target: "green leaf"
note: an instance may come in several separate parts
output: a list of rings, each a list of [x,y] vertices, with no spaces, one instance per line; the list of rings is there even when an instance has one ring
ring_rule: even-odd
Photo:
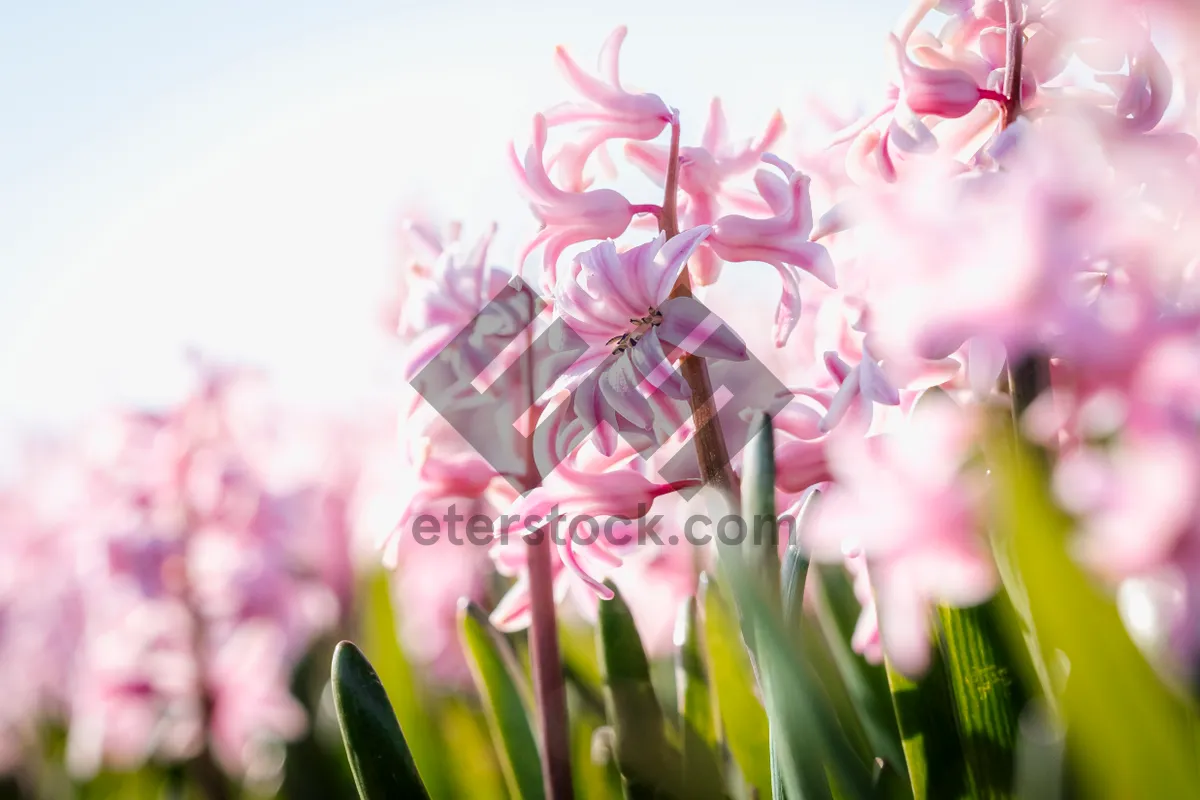
[[[840,798],[867,798],[872,794],[870,775],[849,742],[807,656],[801,635],[790,633],[782,620],[782,609],[768,601],[763,587],[735,550],[727,549],[722,555],[724,568],[730,578],[744,621],[755,630],[755,651],[765,706],[778,736],[779,769],[789,798],[832,797],[830,779]]]
[[[881,759],[876,759],[873,777],[873,797],[879,800],[910,800],[913,796],[906,772],[902,772],[894,765]]]
[[[706,574],[701,574],[698,602],[702,615],[703,640],[708,674],[717,709],[715,717],[720,722],[718,730],[747,781],[758,790],[760,797],[766,797],[771,787],[768,722],[766,713],[755,691],[753,669],[733,611],[722,597],[715,581]]]
[[[886,670],[880,665],[874,665],[852,650],[851,641],[861,609],[846,571],[841,565],[826,564],[818,566],[812,580],[814,584],[814,609],[825,644],[857,717],[857,728],[865,737],[869,757],[882,759],[907,778],[907,767]],[[827,685],[834,685],[831,678],[826,681]],[[848,725],[852,734],[855,727]]]
[[[544,797],[540,757],[535,736],[529,718],[530,697],[519,666],[508,642],[488,621],[486,613],[471,601],[464,601],[459,610],[459,626],[460,638],[474,682],[483,700],[485,714],[511,795],[534,800]]]
[[[887,662],[887,674],[913,795],[916,800],[938,800],[966,795],[968,786],[961,746],[957,735],[951,694],[939,650],[933,650],[929,670],[918,680],[913,680],[896,671]]]
[[[362,800],[385,800],[398,797],[426,797],[398,722],[377,674],[361,651],[352,643],[343,641],[336,646],[333,657],[331,676],[335,706],[353,776]]]
[[[454,797],[454,789],[449,779],[448,750],[431,715],[420,683],[399,642],[397,625],[393,609],[388,572],[376,570],[365,579],[360,595],[363,604],[360,638],[362,648],[377,672],[408,743],[421,780],[430,796],[436,800]]]
[[[785,620],[791,627],[803,621],[805,590],[810,567],[809,560],[800,545],[797,533],[804,529],[805,524],[811,517],[820,497],[820,491],[813,491],[806,498],[797,516],[795,530],[788,544],[782,568],[781,580],[782,606]]]
[[[559,627],[559,644],[566,676],[579,692],[582,699],[598,713],[603,713],[602,687],[603,682],[596,652],[595,634],[590,626],[562,623]]]
[[[473,800],[503,800],[510,796],[506,788],[506,780],[495,749],[487,720],[477,707],[464,701],[461,697],[447,696],[439,700],[437,718],[443,741],[453,742],[456,770],[450,775],[455,797],[469,797]]]
[[[773,426],[767,413],[758,413],[751,422],[745,449],[742,486],[742,509],[749,536],[743,553],[756,579],[763,582],[768,601],[782,600],[782,569],[779,558],[778,520],[775,502],[776,479]],[[769,745],[772,796],[781,800],[785,796],[787,779],[783,773],[785,766],[782,762],[790,755],[781,751],[777,724],[768,711]],[[794,592],[788,599],[794,603]]]
[[[782,567],[781,582],[781,598],[784,620],[789,630],[793,630],[804,621],[804,596],[810,562],[799,544],[799,538],[794,531],[786,551]],[[778,800],[786,799],[786,788],[779,767],[778,736],[771,736],[772,796]],[[805,502],[799,516],[800,521],[805,518],[814,498],[818,496],[818,492],[811,492]],[[801,529],[798,520],[797,530]]]
[[[781,569],[779,554],[778,520],[775,501],[775,471],[773,426],[767,413],[757,413],[751,423],[744,458],[742,486],[742,511],[747,527],[748,537],[743,551],[748,565],[757,580],[762,581],[768,599],[778,598]]]
[[[694,795],[682,791],[681,780],[683,775],[681,755],[668,743],[666,723],[652,684],[650,665],[631,613],[615,585],[608,580],[605,585],[613,592],[613,598],[600,601],[597,629],[597,647],[603,679],[606,711],[613,733],[616,759],[627,798],[689,797]]]
[[[1068,753],[1089,796],[1104,798],[1192,796],[1200,776],[1190,734],[1197,717],[1191,702],[1169,690],[1128,636],[1113,600],[1083,572],[1069,551],[1070,520],[1051,500],[1044,463],[1022,445],[1013,448],[1011,429],[1000,432],[1001,445],[992,448],[997,462],[996,480],[997,547],[1011,554],[1012,564],[1026,591],[1027,608],[1046,664],[1065,657],[1070,671],[1058,704],[1066,724]],[[1016,620],[1004,627],[1016,646],[1026,641]]]
[[[1012,783],[1019,712],[1026,702],[1017,669],[1012,663],[998,628],[995,616],[1007,600],[1002,592],[985,604],[969,608],[939,607],[940,628],[939,640],[952,694],[954,714],[957,724],[972,796],[980,798],[1004,798],[1012,796]]]
[[[687,779],[697,781],[700,785],[723,786],[723,780],[715,759],[716,730],[713,718],[713,702],[710,692],[699,640],[700,635],[696,597],[689,597],[683,604],[677,619],[674,638],[676,650],[676,682],[679,714],[682,731],[682,769]]]

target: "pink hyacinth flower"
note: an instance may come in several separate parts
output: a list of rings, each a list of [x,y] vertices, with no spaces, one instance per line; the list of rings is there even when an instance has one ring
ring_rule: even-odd
[[[743,341],[693,297],[670,297],[674,286],[691,255],[712,230],[706,226],[685,231],[669,240],[662,233],[652,241],[619,253],[611,240],[603,242],[574,259],[569,272],[561,273],[553,293],[555,313],[588,345],[588,350],[557,380],[554,389],[576,388],[575,407],[586,419],[596,400],[610,423],[613,415],[628,420],[638,429],[649,430],[656,418],[647,395],[657,390],[677,399],[686,399],[689,388],[673,364],[684,352],[716,360],[745,360],[747,353]]]
[[[637,543],[629,523],[646,515],[657,498],[677,491],[683,484],[655,482],[638,471],[625,451],[611,458],[585,442],[541,480],[541,484],[516,500],[496,521],[493,533],[497,538],[491,554],[503,574],[517,574],[524,564],[525,546],[524,537],[539,533],[551,536],[561,562],[571,574],[602,597],[609,598],[612,594],[602,583],[603,578],[622,562],[621,553]],[[498,624],[514,625],[513,618],[524,618],[513,605],[516,601],[510,597],[494,615]]]
[[[775,450],[777,489],[787,494],[798,494],[816,485],[832,479],[826,455],[827,437],[821,427],[824,409],[819,411],[806,398],[824,401],[814,392],[788,392],[791,402],[772,418],[775,431]],[[758,412],[748,409],[740,416],[748,420]]]
[[[884,654],[880,632],[876,601],[867,564],[861,554],[845,557],[844,564],[853,581],[853,590],[861,609],[851,640],[852,649],[872,664],[883,664]]]
[[[564,191],[554,184],[546,170],[545,155],[547,140],[547,120],[539,113],[534,119],[533,138],[523,160],[518,157],[515,146],[510,146],[510,161],[523,192],[531,203],[533,213],[542,225],[542,230],[521,251],[517,260],[518,266],[538,246],[545,244],[543,260],[545,285],[548,289],[555,282],[557,260],[566,248],[584,241],[619,237],[626,230],[635,214],[652,210],[649,206],[634,206],[620,193],[611,189],[601,189],[579,192]]]
[[[415,224],[409,229],[414,238],[425,243],[427,253],[437,252],[436,259],[411,274],[405,302],[399,318],[398,332],[408,339],[403,358],[403,376],[410,381],[464,329],[471,323],[485,306],[507,287],[513,276],[506,270],[490,266],[486,260],[495,229],[494,225],[469,249],[459,242],[457,225],[452,230],[452,239],[444,245],[427,226]],[[464,366],[472,378],[491,362],[490,357],[472,358],[470,353],[463,353]]]
[[[720,99],[713,98],[700,146],[684,146],[679,151],[678,185],[687,198],[680,208],[681,223],[685,228],[713,224],[723,210],[767,211],[761,198],[731,190],[726,185],[730,179],[753,169],[782,136],[786,127],[781,113],[777,112],[772,116],[764,133],[757,139],[735,144],[730,141],[727,122]],[[666,146],[629,141],[624,148],[629,160],[660,186],[665,186],[668,172],[669,150]],[[696,252],[690,268],[692,278],[698,286],[712,285],[719,278],[722,262],[709,247],[703,246]]]
[[[889,380],[878,363],[864,345],[860,363],[851,368],[836,352],[827,352],[824,356],[825,365],[838,384],[838,388],[820,425],[821,432],[828,432],[836,426],[854,409],[857,423],[862,425],[864,429],[870,428],[874,403],[897,407],[900,403],[899,391]]]
[[[675,112],[656,94],[628,92],[621,84],[619,73],[619,52],[628,30],[620,25],[607,39],[601,49],[599,60],[600,77],[588,74],[570,56],[563,46],[556,47],[555,63],[568,82],[583,98],[583,102],[567,102],[549,109],[545,115],[548,127],[580,122],[590,125],[582,139],[570,148],[569,157],[563,165],[566,184],[575,189],[585,185],[582,175],[584,165],[593,152],[607,140],[624,139],[643,141],[654,139],[670,124],[676,120]]]
[[[774,267],[782,278],[783,288],[775,319],[775,346],[783,346],[796,326],[800,312],[799,271],[807,272],[832,288],[837,288],[834,266],[825,247],[810,241],[813,225],[808,178],[783,161],[772,156],[765,156],[763,160],[779,168],[786,181],[764,170],[756,174],[756,186],[775,216],[767,219],[753,219],[739,215],[728,215],[717,220],[707,242],[719,257],[730,262],[761,261]]]
[[[887,435],[867,439],[851,434],[834,438],[829,449],[835,483],[828,489],[806,538],[815,558],[839,563],[846,554],[861,553],[869,568],[877,606],[880,640],[889,660],[905,675],[920,675],[929,665],[929,612],[936,602],[965,607],[986,600],[997,588],[997,576],[988,545],[978,529],[979,484],[962,471],[972,445],[974,428],[969,418],[949,401],[923,405],[903,427]]]
[[[974,109],[982,99],[989,99],[1004,103],[1005,98],[996,92],[980,88],[970,73],[962,69],[936,69],[918,65],[907,54],[904,46],[898,38],[891,36],[888,43],[889,51],[897,69],[901,87],[900,102],[915,114],[922,116],[928,115],[951,119],[962,117]]]

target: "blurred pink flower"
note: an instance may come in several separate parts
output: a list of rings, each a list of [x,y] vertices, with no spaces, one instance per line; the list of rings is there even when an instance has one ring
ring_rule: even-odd
[[[346,512],[347,475],[330,450],[309,460],[294,446],[310,435],[276,405],[257,396],[263,387],[256,374],[200,363],[198,387],[188,399],[158,415],[135,412],[113,414],[86,437],[81,468],[87,477],[88,505],[73,522],[78,536],[76,563],[81,577],[83,636],[73,660],[69,753],[72,770],[86,777],[106,765],[131,769],[151,758],[173,761],[194,757],[207,748],[230,774],[268,781],[280,762],[269,753],[305,730],[304,710],[290,694],[290,672],[318,635],[338,625],[347,606],[352,582]]]
[[[440,355],[455,338],[474,321],[481,311],[509,285],[513,277],[509,271],[487,264],[488,251],[495,228],[494,224],[468,251],[461,248],[455,231],[455,239],[440,249],[436,260],[412,275],[397,329],[405,341],[403,356],[403,376],[410,381],[436,356]],[[482,348],[460,348],[463,374],[472,379],[491,363],[490,352]]]
[[[886,435],[864,439],[854,434],[833,438],[828,451],[835,483],[827,490],[806,540],[816,558],[837,562],[847,555],[861,555],[870,571],[882,647],[896,668],[908,675],[922,674],[929,662],[929,610],[936,602],[963,607],[985,601],[997,588],[997,577],[986,540],[978,526],[980,487],[962,469],[974,439],[968,414],[946,401],[931,401],[918,408],[904,427]]]
[[[761,212],[768,210],[761,199],[727,186],[728,180],[753,169],[764,155],[778,142],[786,128],[781,114],[777,111],[771,118],[763,135],[756,140],[735,145],[729,141],[728,125],[719,97],[711,101],[708,119],[699,146],[684,146],[679,149],[678,185],[685,195],[679,211],[682,228],[692,228],[713,224],[724,210],[743,210]],[[624,149],[630,161],[660,186],[666,186],[670,150],[667,146],[629,142]],[[714,283],[720,275],[721,263],[710,247],[702,246],[695,253],[690,270],[695,284],[705,286]]]

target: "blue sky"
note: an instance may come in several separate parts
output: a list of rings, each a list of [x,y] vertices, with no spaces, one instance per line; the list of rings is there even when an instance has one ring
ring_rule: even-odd
[[[630,25],[622,65],[628,82],[658,93],[682,110],[686,136],[702,122],[710,94],[724,97],[735,136],[755,135],[775,107],[791,110],[809,92],[846,100],[868,98],[882,74],[882,38],[904,5],[903,0],[649,3],[623,0],[585,5],[517,0],[502,7],[462,2],[259,0],[194,3],[5,2],[0,16],[0,320],[0,434],[31,422],[66,422],[103,403],[166,401],[186,384],[180,353],[189,343],[223,357],[251,359],[272,369],[284,385],[314,402],[342,402],[370,387],[383,361],[373,315],[401,210],[417,205],[464,220],[475,231],[494,219],[502,225],[495,259],[505,261],[533,226],[506,170],[503,153],[509,138],[525,139],[531,113],[565,96],[551,63],[553,47],[562,42],[586,64],[615,25]]]

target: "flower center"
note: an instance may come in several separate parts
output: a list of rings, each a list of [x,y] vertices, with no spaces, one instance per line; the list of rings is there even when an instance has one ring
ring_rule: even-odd
[[[646,315],[640,318],[630,318],[629,322],[634,326],[633,330],[614,337],[607,341],[605,345],[615,345],[612,354],[616,355],[621,353],[637,344],[643,334],[651,328],[662,323],[663,317],[658,308],[648,307]]]

